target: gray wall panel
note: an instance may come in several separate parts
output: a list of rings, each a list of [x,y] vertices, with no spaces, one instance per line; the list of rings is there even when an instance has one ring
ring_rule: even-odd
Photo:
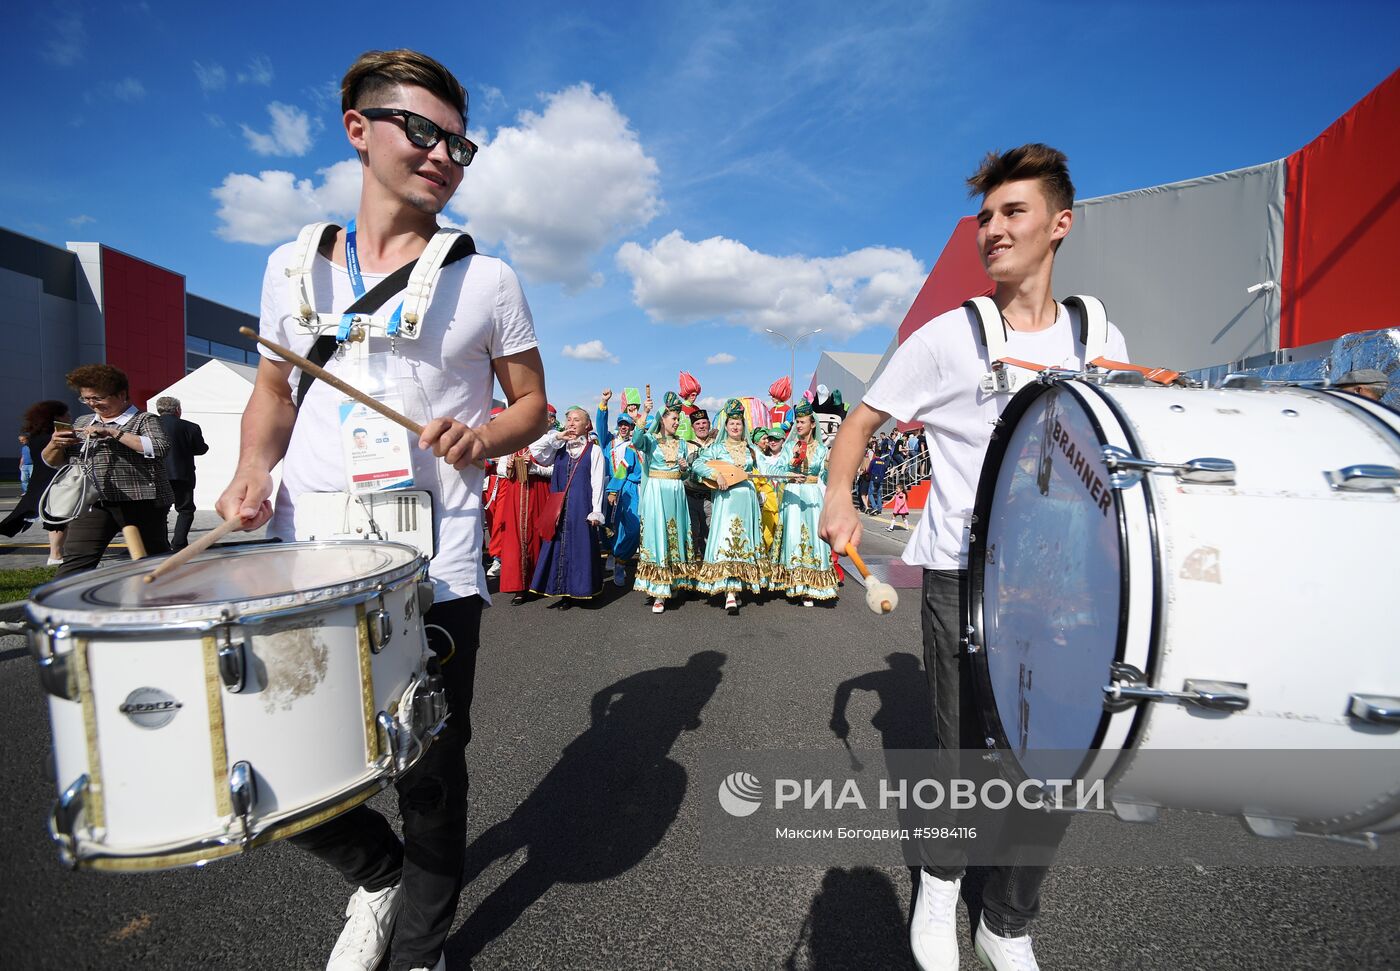
[[[1198,179],[1077,202],[1074,226],[1055,260],[1055,294],[1090,293],[1105,301],[1110,319],[1123,331],[1133,361],[1183,369],[1203,367],[1278,349],[1279,292],[1276,288],[1247,294],[1247,287],[1281,277],[1285,162],[1279,161]]]

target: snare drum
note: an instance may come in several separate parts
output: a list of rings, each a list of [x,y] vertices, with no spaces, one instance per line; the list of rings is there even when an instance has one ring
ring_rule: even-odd
[[[50,828],[66,863],[100,870],[151,870],[203,863],[304,831],[360,804],[417,761],[447,715],[440,679],[431,672],[422,616],[432,601],[426,561],[414,548],[395,543],[346,542],[268,545],[205,553],[150,585],[142,581],[155,560],[145,560],[59,580],[35,590],[27,611],[31,639],[49,698],[58,798]]]
[[[1245,767],[1256,750],[1349,750],[1390,757],[1400,751],[1400,658],[1394,643],[1400,608],[1389,561],[1400,544],[1400,424],[1395,412],[1348,395],[1304,388],[1198,389],[1117,384],[1118,376],[1079,376],[1036,383],[1016,395],[999,421],[981,473],[969,547],[969,648],[989,747],[1004,750],[1007,771],[1024,779],[1062,778],[1065,752],[1083,753],[1077,776],[1103,782],[1120,817],[1151,821],[1159,807],[1181,807],[1239,816],[1258,834],[1377,832],[1400,826],[1400,770],[1371,773],[1340,786],[1318,785],[1315,773],[1164,771],[1169,761],[1139,757],[1152,750],[1232,750]],[[1364,558],[1354,550],[1359,542],[1380,552]]]

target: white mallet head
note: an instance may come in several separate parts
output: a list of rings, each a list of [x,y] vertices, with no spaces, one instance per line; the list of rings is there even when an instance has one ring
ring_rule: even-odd
[[[895,589],[889,584],[871,579],[866,588],[865,601],[870,610],[877,614],[883,614],[891,612],[898,607],[898,595]]]

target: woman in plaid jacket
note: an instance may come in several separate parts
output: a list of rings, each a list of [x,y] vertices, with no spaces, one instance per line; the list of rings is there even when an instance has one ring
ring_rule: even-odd
[[[124,372],[107,364],[79,366],[65,377],[68,385],[94,413],[78,418],[71,429],[57,429],[41,457],[51,468],[79,462],[90,472],[91,504],[70,523],[59,577],[96,568],[112,538],[126,526],[137,526],[148,554],[168,553],[167,512],[174,499],[162,459],[170,444],[157,416],[137,409],[129,403],[129,382]]]

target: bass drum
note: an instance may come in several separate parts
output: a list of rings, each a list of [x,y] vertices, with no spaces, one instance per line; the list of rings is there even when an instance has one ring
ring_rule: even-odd
[[[1028,386],[1011,401],[998,424],[981,472],[969,547],[969,649],[988,746],[1002,750],[1005,770],[1019,779],[1101,781],[1120,818],[1151,821],[1162,807],[1237,815],[1261,835],[1374,833],[1400,827],[1400,660],[1392,639],[1400,624],[1400,601],[1385,561],[1400,544],[1400,426],[1395,412],[1351,395],[1303,388],[1197,389],[1118,384],[1106,375],[1084,375]],[[1349,752],[1366,770],[1344,772],[1330,785],[1307,766],[1336,766]]]

